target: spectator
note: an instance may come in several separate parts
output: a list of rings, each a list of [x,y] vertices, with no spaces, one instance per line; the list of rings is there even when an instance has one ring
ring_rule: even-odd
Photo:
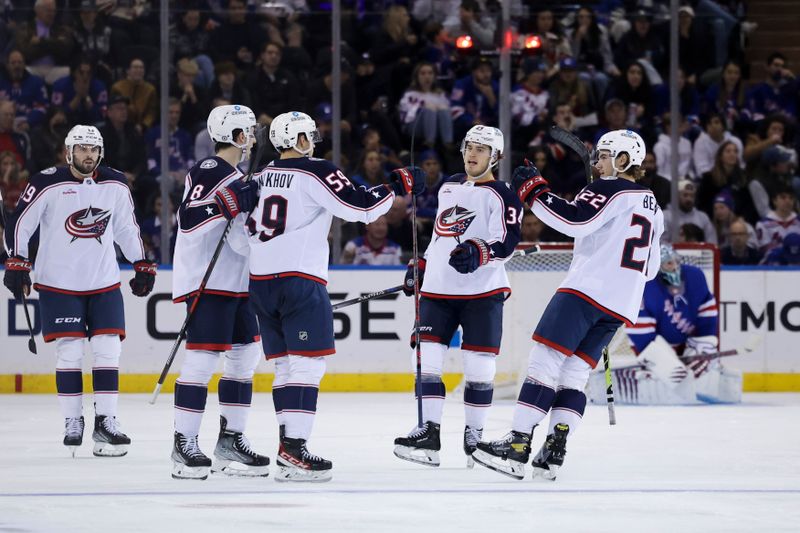
[[[673,212],[673,205],[664,210],[665,231],[662,237],[663,241],[682,242],[694,242],[696,241],[679,241],[679,232],[681,227],[687,224],[692,224],[699,228],[703,236],[703,240],[697,242],[707,242],[713,244],[717,244],[717,238],[715,230],[707,214],[695,208],[696,186],[690,180],[681,180],[678,185],[678,200],[677,205],[678,209]],[[685,236],[686,239],[696,236],[696,232]],[[672,217],[676,217],[674,225]]]
[[[229,0],[227,7],[226,20],[213,32],[211,40],[213,44],[212,51],[212,59],[217,62],[224,61],[234,61],[238,68],[246,70],[253,64],[256,51],[260,50],[265,39],[263,31],[253,17],[247,17],[247,0]]]
[[[181,120],[180,127],[189,132],[197,131],[206,120],[208,112],[206,104],[208,100],[206,90],[195,81],[200,70],[196,60],[183,58],[178,61],[176,71],[176,79],[170,85],[170,96],[178,100],[181,107]]]
[[[574,24],[566,33],[571,46],[571,54],[576,60],[582,72],[581,76],[586,78],[593,82],[595,94],[601,96],[605,94],[609,83],[609,76],[616,77],[622,74],[614,62],[607,29],[598,23],[596,15],[592,8],[587,6],[583,6],[578,9]]]
[[[533,33],[541,37],[541,47],[540,56],[547,66],[547,75],[548,79],[557,73],[560,60],[564,58],[572,55],[570,43],[566,38],[562,29],[555,17],[552,9],[546,7],[539,10],[535,15]]]
[[[455,76],[455,71],[459,58],[456,52],[453,39],[440,23],[430,22],[425,25],[425,33],[424,33],[426,44],[424,49],[421,54],[422,59],[432,63],[435,67],[438,74],[438,79],[442,87],[451,90]]]
[[[741,219],[735,219],[729,227],[728,233],[729,243],[721,249],[720,255],[721,263],[725,265],[756,265],[761,261],[762,255],[757,249],[749,244],[749,234],[748,225]]]
[[[796,197],[793,190],[789,187],[777,190],[772,197],[773,209],[760,221],[755,226],[759,249],[765,256],[772,250],[781,246],[787,235],[794,233],[800,233],[800,221],[794,208]]]
[[[399,245],[387,238],[388,226],[385,216],[381,216],[370,224],[366,225],[364,235],[349,241],[344,247],[342,255],[342,263],[360,265],[400,265],[402,251]]]
[[[793,152],[779,145],[768,148],[762,155],[762,164],[757,173],[757,178],[749,183],[749,191],[758,212],[762,217],[766,216],[769,206],[769,201],[779,192],[787,188],[793,189],[797,195],[799,177],[795,176],[793,162],[796,158]]]
[[[393,117],[396,110],[390,106],[390,96],[395,94],[396,90],[390,91],[391,80],[387,75],[387,68],[385,67],[378,72],[369,52],[365,52],[359,57],[356,69],[355,85],[357,96],[357,105],[360,122],[362,126],[366,125],[379,131],[382,137],[386,140],[386,144],[396,150],[401,148],[400,134],[394,125]]]
[[[289,72],[294,75],[303,88],[308,81],[310,74],[313,70],[313,64],[310,56],[304,45],[305,28],[298,23],[291,23],[287,29],[285,34],[286,38],[286,44],[282,51],[281,65]]]
[[[453,12],[453,8],[460,4],[459,0],[414,0],[411,15],[417,22],[422,23],[429,21],[441,24]]]
[[[31,161],[28,167],[35,172],[65,163],[60,154],[63,148],[65,138],[69,130],[69,124],[66,114],[62,108],[50,105],[41,124],[32,130],[30,138],[31,142]]]
[[[709,171],[713,168],[718,151],[723,142],[729,142],[736,146],[737,158],[737,164],[742,168],[744,167],[743,154],[743,148],[741,140],[726,130],[725,123],[722,117],[716,113],[707,114],[704,120],[704,130],[694,142],[692,158],[696,175],[701,176]]]
[[[35,73],[48,81],[48,74],[53,66],[64,66],[68,64],[72,56],[74,44],[70,28],[57,22],[57,9],[55,0],[36,0],[34,7],[34,19],[20,26],[16,32],[16,46],[22,53]]]
[[[671,172],[671,151],[672,145],[670,136],[672,127],[670,113],[665,113],[662,117],[663,133],[659,134],[658,139],[653,149],[655,155],[658,162],[658,173],[670,180],[674,179]],[[679,119],[679,131],[678,154],[679,159],[678,164],[678,175],[677,179],[681,179],[693,177],[694,173],[692,167],[692,145],[683,135],[688,126],[683,115]]]
[[[247,78],[246,85],[253,99],[253,110],[261,124],[270,124],[273,118],[288,109],[302,109],[302,89],[296,77],[282,65],[282,48],[278,43],[268,42],[263,45],[259,58],[260,62],[257,69],[253,70]]]
[[[111,29],[99,15],[96,0],[81,0],[79,7],[79,16],[72,30],[77,52],[94,59],[96,70],[108,87],[112,84],[112,66],[114,62],[112,55],[112,48],[119,48],[120,43],[116,40]]]
[[[108,95],[106,85],[94,76],[94,67],[92,61],[86,57],[81,57],[74,62],[70,69],[70,75],[59,79],[54,82],[52,89],[51,101],[52,105],[61,106],[66,113],[71,123],[89,125],[100,122],[105,116]]]
[[[781,115],[770,115],[760,123],[757,133],[752,133],[746,138],[744,153],[744,159],[751,169],[758,163],[761,158],[763,153],[769,148],[776,145],[782,145],[787,148],[792,137],[789,130],[789,125],[787,119]]]
[[[404,133],[410,136],[416,123],[417,139],[421,134],[423,143],[429,147],[434,147],[438,139],[445,145],[453,146],[453,122],[449,100],[442,89],[436,84],[436,73],[433,65],[427,62],[419,62],[414,69],[411,85],[404,94],[399,104],[400,117],[403,124]]]
[[[688,223],[680,226],[677,239],[674,241],[677,243],[703,243],[706,241],[705,232],[698,226],[692,223]]]
[[[532,211],[528,209],[525,209],[521,229],[521,242],[530,243],[539,243],[541,239],[541,236],[545,228],[544,223],[534,215]]]
[[[185,58],[194,60],[200,69],[200,74],[197,81],[200,86],[205,88],[209,87],[214,78],[213,62],[211,58],[211,33],[209,29],[209,24],[203,24],[203,17],[199,9],[191,7],[184,11],[180,18],[170,30],[170,50],[173,54],[173,61]]]
[[[126,71],[126,78],[115,82],[111,89],[112,95],[116,94],[128,100],[129,104],[128,118],[135,127],[141,132],[151,127],[156,122],[159,115],[159,107],[158,94],[154,85],[145,80],[145,65],[142,59],[134,56],[130,62]]]
[[[770,251],[763,260],[763,264],[773,266],[800,266],[800,234],[796,233],[792,233],[785,237],[781,246]]]
[[[715,197],[723,190],[728,190],[732,196],[734,203],[738,206],[736,212],[747,220],[755,222],[758,218],[757,212],[750,196],[747,177],[739,164],[739,154],[736,144],[730,141],[723,141],[717,150],[712,169],[702,175],[699,184],[697,202],[698,208],[704,211],[708,214],[712,214],[712,203]]]
[[[438,155],[432,150],[426,150],[419,156],[419,164],[425,173],[425,179],[426,189],[422,195],[417,196],[417,215],[419,221],[421,219],[432,224],[435,218],[438,207],[438,195],[439,189],[447,176],[442,173],[442,165]]]
[[[124,173],[127,177],[129,186],[138,200],[138,204],[149,196],[150,191],[140,191],[141,187],[137,180],[144,173],[146,158],[143,138],[136,126],[129,118],[130,101],[124,96],[117,94],[113,94],[109,103],[106,124],[100,129],[104,142],[104,160],[106,164]]]
[[[621,100],[617,98],[611,98],[605,103],[604,110],[604,118],[603,125],[598,130],[594,137],[595,145],[602,135],[611,131],[622,129],[631,129],[626,126],[627,114],[627,108],[625,103]]]
[[[596,126],[598,122],[592,89],[589,84],[578,76],[576,60],[571,57],[564,57],[559,64],[560,68],[558,73],[547,87],[550,95],[549,104],[551,110],[555,110],[558,105],[565,104],[569,105],[575,118],[577,128],[583,128]]]
[[[194,163],[192,136],[185,130],[179,127],[181,111],[180,101],[170,97],[168,110],[169,156],[169,174],[173,181],[169,188],[174,191],[182,187],[185,175]],[[161,157],[160,150],[162,140],[161,135],[161,125],[157,124],[148,130],[145,135],[145,141],[148,169],[151,175],[160,177],[162,173],[160,166]]]
[[[130,0],[118,1],[114,0],[109,13],[109,24],[112,28],[114,34],[119,36],[124,43],[146,45],[150,43],[157,42],[158,28],[148,28],[147,19],[151,14],[151,2],[147,0]]]
[[[657,169],[658,167],[656,155],[652,152],[646,152],[642,167],[645,172],[644,175],[637,183],[646,187],[653,191],[655,197],[658,204],[663,210],[669,206],[671,197],[671,185],[669,180],[659,174]]]
[[[145,251],[145,255],[148,260],[155,261],[160,263],[162,259],[161,238],[161,220],[162,198],[159,192],[154,192],[147,201],[146,213],[140,225],[140,232]],[[174,249],[177,225],[172,223],[171,241],[172,241],[170,249]],[[174,214],[175,210],[170,199],[169,212]]]
[[[746,111],[746,84],[742,80],[741,65],[730,59],[723,67],[721,80],[711,85],[705,94],[703,113],[716,113],[723,116],[727,130],[739,134],[743,131],[745,123],[749,120],[749,113],[741,114]]]
[[[357,124],[358,110],[350,63],[343,58],[341,68],[341,126],[344,136],[349,136]],[[317,109],[320,104],[331,104],[333,82],[331,56],[327,53],[322,60],[318,70],[319,76],[312,80],[307,89],[306,106],[311,110]]]
[[[767,58],[767,77],[763,82],[756,85],[750,90],[747,96],[747,106],[753,121],[759,121],[771,114],[781,114],[787,117],[797,117],[797,84],[793,73],[786,67],[787,61],[784,55],[778,52],[774,52]]]
[[[627,65],[639,60],[645,60],[658,70],[663,71],[666,64],[667,54],[662,39],[652,27],[651,15],[646,11],[641,9],[634,14],[632,28],[622,37],[617,45],[615,55],[615,64],[620,65]]]
[[[546,65],[538,59],[526,58],[522,66],[523,81],[511,94],[511,110],[512,118],[516,127],[512,138],[515,150],[524,150],[528,145],[547,125],[549,102],[549,93],[543,86],[545,79]]]
[[[722,247],[729,244],[729,234],[730,226],[734,220],[742,218],[736,215],[734,199],[728,190],[723,190],[713,199],[712,219],[718,239],[718,246]],[[753,227],[745,221],[748,233],[748,245],[755,246],[757,245],[756,233]]]
[[[30,154],[29,141],[27,137],[14,130],[14,123],[16,114],[14,101],[0,101],[0,152],[8,151],[14,154],[18,164],[22,168],[26,168]]]
[[[4,208],[6,213],[12,213],[19,198],[26,187],[29,174],[18,162],[15,154],[11,151],[5,150],[0,153],[0,192],[2,192],[3,204],[0,208]]]
[[[498,96],[499,86],[497,81],[492,77],[493,71],[491,62],[487,58],[481,57],[474,61],[472,67],[470,75],[456,81],[450,98],[455,124],[454,138],[462,138],[471,127],[478,124],[487,125],[496,125],[498,117]]]
[[[14,49],[9,52],[7,59],[5,71],[0,79],[0,100],[11,100],[15,102],[18,116],[24,117],[29,127],[34,128],[43,120],[49,101],[47,90],[44,80],[40,77],[29,73],[26,69],[25,58],[21,51]]]
[[[230,61],[223,61],[215,65],[215,70],[216,78],[209,89],[208,94],[208,99],[221,98],[242,105],[249,107],[252,105],[250,92],[239,82],[237,69],[234,63]],[[197,124],[191,131],[200,128]],[[267,91],[263,87],[260,91]]]
[[[679,29],[679,66],[685,74],[688,82],[692,86],[696,85],[703,73],[714,66],[714,45],[708,37],[708,29],[704,21],[696,19],[694,9],[689,6],[683,6],[678,9]]]
[[[494,38],[495,30],[495,23],[492,18],[482,13],[480,3],[476,0],[461,0],[459,8],[457,12],[451,10],[449,15],[443,22],[443,26],[450,36],[456,37],[462,35],[469,35],[473,40],[474,45],[480,48],[487,49],[493,49],[496,47]]]
[[[388,226],[388,238],[393,241],[399,244],[404,252],[409,252],[412,248],[412,234],[413,226],[412,226],[407,213],[408,203],[406,199],[402,197],[398,197],[394,199],[392,206],[385,216]]]
[[[410,17],[406,8],[398,4],[390,5],[384,16],[382,26],[374,31],[371,36],[370,54],[377,67],[392,65],[395,69],[397,64],[401,64],[406,76],[410,73],[410,69],[420,50],[420,42],[410,25]]]
[[[679,67],[678,74],[679,106],[681,113],[691,121],[696,122],[700,113],[700,96],[694,85],[687,83],[686,77],[683,70]],[[657,117],[671,111],[670,105],[671,97],[670,88],[668,84],[665,83],[654,86],[655,112]]]
[[[637,62],[633,62],[626,68],[625,75],[614,81],[610,87],[606,100],[617,98],[623,101],[627,107],[626,127],[640,131],[651,124],[654,111],[653,100],[653,95],[649,81],[645,75],[644,68]]]
[[[362,186],[369,188],[386,182],[387,175],[384,170],[381,160],[380,151],[373,149],[368,149],[363,151],[358,166],[356,174],[352,176],[351,181],[357,186]]]

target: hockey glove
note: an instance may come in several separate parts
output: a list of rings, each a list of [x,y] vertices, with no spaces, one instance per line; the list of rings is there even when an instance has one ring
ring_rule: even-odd
[[[31,280],[30,273],[32,266],[31,261],[19,256],[15,256],[5,260],[5,266],[4,285],[9,289],[16,299],[20,300],[23,292],[27,295],[30,293]]]
[[[129,281],[132,292],[135,296],[143,297],[150,294],[154,287],[157,266],[155,262],[145,260],[141,260],[134,263],[135,277]]]
[[[459,244],[451,251],[449,263],[454,269],[463,274],[468,274],[475,271],[478,267],[488,263],[491,256],[490,248],[486,242],[480,239],[471,239]]]
[[[417,197],[425,191],[425,172],[420,168],[415,166],[413,167],[407,167],[396,169],[391,173],[389,178],[390,182],[389,186],[397,196],[404,196],[408,194],[413,194]]]
[[[231,219],[236,217],[239,213],[252,211],[258,202],[258,184],[254,181],[235,180],[227,186],[222,188],[215,193],[215,200],[223,215],[227,219]]]
[[[414,283],[413,264],[414,260],[413,258],[409,261],[403,284],[403,293],[407,296],[414,296]],[[422,285],[425,271],[426,261],[423,257],[418,257],[418,279],[419,287],[423,286]]]
[[[512,178],[512,185],[522,203],[529,206],[542,194],[550,190],[548,181],[542,177],[538,169],[526,159],[524,166],[519,166],[513,171]]]

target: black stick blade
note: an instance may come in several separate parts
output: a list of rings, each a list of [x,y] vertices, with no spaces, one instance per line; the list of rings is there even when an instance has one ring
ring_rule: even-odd
[[[31,353],[36,354],[37,354],[37,349],[36,344],[34,338],[31,337],[28,342],[28,348]]]

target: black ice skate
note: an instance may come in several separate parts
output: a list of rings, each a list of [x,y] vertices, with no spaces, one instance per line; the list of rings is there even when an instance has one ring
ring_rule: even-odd
[[[428,466],[438,467],[440,463],[439,450],[441,449],[440,440],[440,424],[429,421],[426,421],[422,428],[416,427],[409,433],[407,437],[399,437],[395,439],[394,455],[401,459]]]
[[[277,459],[278,470],[275,479],[280,482],[294,481],[299,482],[324,482],[332,480],[332,463],[308,452],[305,439],[282,437]]]
[[[482,439],[482,429],[474,428],[465,425],[463,445],[464,451],[467,456],[467,468],[474,468],[474,462],[472,455],[476,449],[477,443]]]
[[[175,479],[192,479],[205,480],[208,476],[209,470],[212,464],[211,459],[204,454],[199,448],[197,440],[197,436],[187,436],[175,431],[174,436],[174,444],[171,456],[173,463],[172,477]]]
[[[227,421],[224,416],[220,416],[220,432],[214,452],[214,460],[212,471],[234,476],[255,477],[265,477],[269,475],[269,458],[258,454],[252,450],[246,437],[240,432],[234,432],[227,429]]]
[[[502,439],[489,442],[478,442],[475,451],[472,456],[476,463],[518,480],[524,479],[525,471],[525,466],[530,457],[532,432],[528,434],[512,431]]]
[[[63,444],[68,447],[73,457],[75,457],[77,448],[81,446],[82,442],[85,424],[83,416],[78,417],[68,418],[65,419],[65,434]]]
[[[117,457],[126,455],[131,441],[129,437],[122,432],[115,416],[96,415],[95,420],[94,431],[92,437],[95,443],[93,454],[99,457]]]
[[[547,436],[546,440],[532,462],[533,470],[533,479],[540,478],[555,481],[558,470],[563,464],[566,452],[566,442],[569,431],[569,426],[565,424],[556,424],[554,428],[554,433]]]

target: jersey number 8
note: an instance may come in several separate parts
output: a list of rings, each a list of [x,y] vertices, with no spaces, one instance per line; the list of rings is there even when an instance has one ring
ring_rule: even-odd
[[[285,197],[277,195],[267,197],[263,200],[262,209],[262,214],[260,226],[264,228],[259,235],[259,240],[265,242],[284,233],[286,227],[286,223],[288,208],[288,203]],[[247,225],[251,236],[258,233],[256,221],[251,217],[247,220]]]

